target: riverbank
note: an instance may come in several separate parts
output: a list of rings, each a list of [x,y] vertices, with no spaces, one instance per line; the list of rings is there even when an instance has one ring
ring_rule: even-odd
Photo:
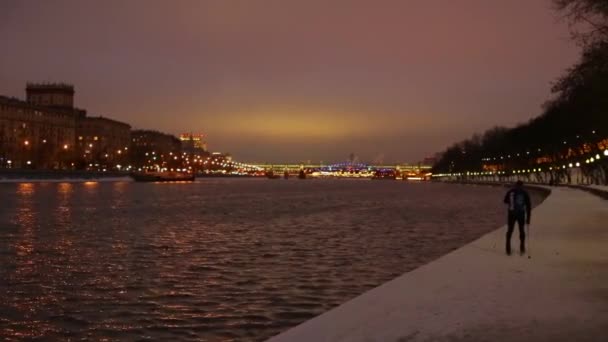
[[[550,189],[558,187],[567,187],[582,190],[590,193],[604,199],[608,199],[608,186],[588,184],[566,184],[550,185],[537,182],[532,183],[525,183],[525,188],[535,191],[539,191],[547,196],[550,191]],[[507,187],[512,187],[514,182],[492,181],[466,180],[451,180],[442,182],[453,184],[476,185]]]
[[[103,172],[99,171],[69,170],[44,170],[22,169],[0,169],[0,183],[33,182],[72,182],[95,181],[120,181],[131,180],[128,172],[112,171]],[[261,176],[226,174],[216,174],[200,173],[195,176],[200,179],[211,178],[266,178]]]
[[[439,259],[380,286],[334,309],[269,340],[273,342],[292,341],[487,341],[603,341],[608,321],[608,255],[605,251],[608,244],[608,206],[605,201],[591,194],[572,188],[556,187],[541,206],[534,209],[531,230],[531,260],[524,256],[505,256],[504,251],[504,226]]]

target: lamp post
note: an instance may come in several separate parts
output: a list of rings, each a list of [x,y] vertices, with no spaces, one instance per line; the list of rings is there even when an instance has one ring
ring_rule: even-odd
[[[28,138],[25,138],[23,142],[22,149],[23,147],[23,152],[20,157],[20,167],[24,168],[28,168],[32,165],[30,160],[31,156],[30,157],[31,146],[30,142]],[[26,161],[30,161],[28,164]]]
[[[69,146],[68,144],[64,144],[61,146],[61,150],[59,164],[59,168],[62,169],[67,168],[67,165],[69,165]]]

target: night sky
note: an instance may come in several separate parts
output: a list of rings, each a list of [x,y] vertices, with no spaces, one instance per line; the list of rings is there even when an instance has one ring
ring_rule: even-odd
[[[0,0],[0,94],[24,98],[25,81],[64,81],[76,85],[76,106],[87,109],[90,115],[101,115],[129,123],[135,128],[155,129],[175,134],[192,131],[206,133],[210,150],[229,152],[239,161],[341,162],[354,152],[361,160],[380,162],[413,162],[443,149],[449,144],[496,125],[515,125],[541,113],[540,105],[550,97],[550,83],[578,58],[579,49],[570,41],[567,25],[560,21],[549,0],[385,0],[302,0],[178,1],[160,0],[70,1]]]

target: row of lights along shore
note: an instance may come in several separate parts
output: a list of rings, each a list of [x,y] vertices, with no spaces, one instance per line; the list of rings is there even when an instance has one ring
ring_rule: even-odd
[[[535,150],[539,153],[542,152],[542,148],[535,148],[537,149],[526,150],[525,153],[517,153],[507,154],[506,157],[503,155],[496,157],[489,157],[483,158],[480,160],[485,161],[492,161],[508,159],[519,157],[523,154],[525,154],[525,156],[528,156],[532,153],[530,152]],[[598,134],[598,130],[592,130],[591,132],[593,136],[597,136],[595,135]],[[581,135],[576,135],[574,140],[581,139]],[[564,140],[562,145],[567,145],[568,141]]]
[[[205,161],[199,156],[192,157],[192,163],[213,165],[219,167],[230,168],[234,168],[245,171],[262,171],[262,168],[255,166],[233,161],[222,161],[224,162],[209,160],[213,157],[207,157]],[[188,164],[190,164],[190,158],[188,158],[188,154],[184,151],[182,156],[170,152],[169,154],[173,160],[183,159]],[[148,163],[154,163],[157,159],[157,155],[155,151],[151,152],[146,152],[145,155],[151,157],[148,161]],[[121,164],[117,164],[115,168],[119,170],[123,169],[128,170],[133,169],[130,165],[124,168]],[[29,147],[31,144],[29,140],[24,140],[24,146]],[[70,144],[64,144],[62,149],[66,150],[70,149]],[[93,149],[95,144],[89,143],[87,148]],[[123,149],[119,149],[115,152],[120,155],[123,153]],[[9,166],[14,162],[9,159],[5,161]],[[25,165],[32,165],[32,160],[27,160]],[[99,166],[99,164],[89,163],[89,167]],[[85,150],[85,155],[90,154],[92,150]],[[183,169],[185,172],[187,169],[192,170],[191,166]],[[42,139],[43,144],[47,143],[47,139]],[[128,147],[124,147],[124,151],[128,152]],[[106,153],[104,157],[108,158],[110,154]],[[160,155],[160,158],[164,158],[164,155]],[[174,169],[180,172],[182,169]],[[82,136],[78,138],[82,141]],[[94,140],[98,140],[96,136]],[[166,168],[162,168],[161,169],[166,170]]]
[[[30,144],[29,140],[24,140],[24,146],[30,146]],[[7,158],[6,162],[9,166],[13,164],[12,160],[8,159]],[[63,147],[64,150],[68,150],[69,148],[69,144],[64,144]],[[27,160],[26,163],[26,165],[32,165],[32,161],[31,160]],[[46,144],[48,140],[44,139],[42,141],[43,144]]]
[[[238,162],[232,161],[221,161],[210,160],[214,157],[212,155],[204,159],[200,156],[196,156],[189,158],[187,153],[183,151],[182,155],[176,154],[169,152],[169,159],[177,160],[182,159],[188,166],[183,168],[176,168],[175,171],[181,171],[192,170],[192,166],[189,166],[192,161],[192,164],[211,165],[219,167],[230,168],[234,168],[239,169],[245,171],[262,171],[263,169],[259,167]],[[152,158],[148,159],[148,163],[155,163],[158,158],[163,159],[165,155],[157,155],[155,151],[150,152],[146,152],[145,156]],[[160,168],[162,171],[171,170],[174,168],[168,169],[165,167]],[[150,166],[145,168],[155,167]],[[140,167],[139,171],[143,170]]]
[[[433,177],[442,177],[465,176],[463,175],[472,176],[499,175],[506,175],[508,171],[487,171],[477,172],[465,171],[467,172],[455,173],[446,173],[433,175]],[[552,166],[547,169],[550,171],[572,168],[581,166],[581,162],[572,162],[559,166]],[[528,169],[513,170],[509,172],[512,174],[521,174],[538,172],[542,172],[544,170],[540,167],[536,168]],[[591,164],[601,159],[601,154],[597,154],[589,158],[584,161],[585,164]],[[604,157],[608,157],[608,149],[605,149],[603,153]]]

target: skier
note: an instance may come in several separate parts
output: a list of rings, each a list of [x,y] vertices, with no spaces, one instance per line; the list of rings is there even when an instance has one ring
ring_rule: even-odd
[[[531,212],[531,203],[529,194],[523,187],[523,181],[517,181],[514,187],[507,192],[504,199],[504,203],[508,205],[508,229],[506,237],[506,251],[507,255],[511,255],[511,238],[516,221],[517,222],[520,236],[520,253],[522,256],[525,252],[525,224],[530,224]]]

